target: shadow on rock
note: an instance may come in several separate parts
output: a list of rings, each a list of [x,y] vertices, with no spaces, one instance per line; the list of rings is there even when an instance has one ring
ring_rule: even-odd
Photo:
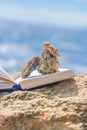
[[[72,97],[77,95],[78,94],[78,90],[77,85],[74,79],[72,79],[74,78],[70,79],[59,82],[47,85],[47,86],[40,90],[39,91],[44,94],[51,96],[56,96],[64,98],[67,97]]]

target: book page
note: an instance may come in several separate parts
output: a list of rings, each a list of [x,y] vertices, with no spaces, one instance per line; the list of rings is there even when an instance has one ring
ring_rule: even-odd
[[[30,76],[27,78],[23,79],[19,79],[19,81],[16,81],[21,84],[22,87],[26,88],[30,88],[37,87],[42,85],[49,84],[55,82],[61,81],[67,79],[68,79],[74,76],[74,72],[72,70],[60,68],[58,71],[50,74],[47,74],[43,75],[36,70],[32,72]]]
[[[15,83],[15,81],[4,69],[0,67],[0,80],[6,81],[10,82]]]
[[[37,77],[43,75],[39,72],[37,71],[39,70],[34,70],[27,78],[23,79],[21,78],[23,77],[18,77],[20,78],[16,79],[16,83],[18,83],[24,80],[28,80],[28,79]]]
[[[13,85],[13,83],[0,80],[0,88],[11,88]]]

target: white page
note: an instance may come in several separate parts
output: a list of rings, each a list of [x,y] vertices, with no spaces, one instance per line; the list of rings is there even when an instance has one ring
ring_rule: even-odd
[[[60,81],[71,78],[75,75],[73,71],[68,69],[62,68],[61,67],[58,71],[50,74],[44,74],[44,75],[40,73],[36,70],[33,71],[29,77],[24,79],[20,78],[17,80],[17,83],[20,83],[23,88],[31,88],[43,85],[51,83]]]
[[[15,80],[4,70],[1,66],[0,68],[0,78],[1,80],[5,80],[5,79],[9,81],[10,82],[16,83],[15,82]]]
[[[21,82],[22,80],[28,80],[29,78],[34,78],[37,77],[38,78],[39,76],[46,76],[46,75],[50,75],[50,74],[42,74],[42,73],[40,73],[37,69],[32,72],[27,78],[24,78],[24,79],[22,77],[19,77],[18,79],[16,79],[16,83],[18,83]],[[59,68],[58,71],[56,71],[60,73],[60,72],[63,72],[70,69],[66,69],[66,68]],[[52,73],[51,74],[52,74]]]

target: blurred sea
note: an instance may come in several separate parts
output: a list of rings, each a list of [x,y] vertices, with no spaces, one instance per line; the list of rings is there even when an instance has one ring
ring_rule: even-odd
[[[74,29],[76,28],[68,28],[52,26],[51,28],[51,26],[30,24],[26,23],[15,22],[15,21],[0,20],[0,66],[2,67],[11,74],[18,72],[22,70],[24,66],[27,62],[29,60],[34,56],[36,55],[40,55],[40,54],[43,49],[43,42],[48,41],[50,41],[59,51],[61,55],[61,56],[59,59],[61,67],[69,68],[73,70],[78,74],[87,72],[87,27],[86,29],[80,28]]]

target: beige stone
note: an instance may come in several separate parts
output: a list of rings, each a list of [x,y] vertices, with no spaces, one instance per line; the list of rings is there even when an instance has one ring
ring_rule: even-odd
[[[38,68],[38,71],[43,74],[47,74],[52,73],[57,71],[60,65],[58,60],[57,57],[53,56],[48,50],[44,50],[41,54]]]

